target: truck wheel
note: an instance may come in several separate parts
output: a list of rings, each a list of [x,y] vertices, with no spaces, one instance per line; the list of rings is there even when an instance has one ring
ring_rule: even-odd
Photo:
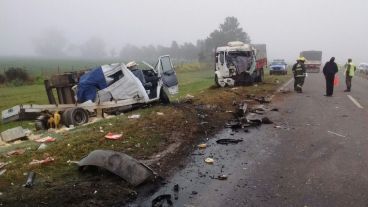
[[[215,79],[215,84],[217,87],[221,87],[220,83],[219,82],[217,74],[215,74],[215,78],[214,81]]]
[[[71,125],[78,126],[84,124],[88,122],[89,116],[87,111],[81,108],[72,108],[64,111],[63,115],[64,120],[63,120],[65,125],[69,127]]]
[[[166,93],[163,89],[164,88],[161,88],[160,93],[160,99],[161,103],[165,104],[169,104],[170,102],[169,98]]]
[[[48,128],[47,121],[48,123],[49,116],[44,115],[40,115],[40,116],[36,118],[35,122],[35,126],[36,130],[47,130]]]

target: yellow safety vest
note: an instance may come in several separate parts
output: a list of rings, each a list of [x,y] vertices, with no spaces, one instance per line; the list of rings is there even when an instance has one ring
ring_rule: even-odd
[[[356,67],[353,63],[347,63],[345,66],[345,75],[347,74],[352,77],[353,76],[355,75]]]

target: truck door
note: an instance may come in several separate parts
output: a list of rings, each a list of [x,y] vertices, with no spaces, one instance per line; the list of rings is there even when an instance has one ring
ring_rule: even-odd
[[[176,74],[171,61],[170,56],[166,55],[167,56],[163,56],[159,57],[159,61],[156,67],[157,67],[157,70],[162,79],[163,85],[168,91],[171,95],[178,93],[178,82]]]

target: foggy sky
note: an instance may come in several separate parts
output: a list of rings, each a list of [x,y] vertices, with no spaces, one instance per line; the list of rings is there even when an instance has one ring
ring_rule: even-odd
[[[366,22],[368,18],[368,0],[362,0],[221,0],[86,0],[0,0],[0,56],[21,55],[35,55],[33,41],[49,30],[59,31],[72,45],[80,45],[92,38],[100,38],[107,44],[107,51],[113,48],[119,51],[126,43],[142,46],[152,44],[169,46],[174,39],[180,44],[184,42],[191,42],[195,44],[197,39],[204,39],[223,22],[226,16],[235,16],[239,21],[241,26],[250,36],[253,43],[266,43],[268,48],[268,54],[270,58],[285,58],[290,61],[294,60],[301,50],[322,50],[325,61],[334,55],[339,63],[345,62],[348,57],[352,57],[355,63],[368,62],[368,27]]]

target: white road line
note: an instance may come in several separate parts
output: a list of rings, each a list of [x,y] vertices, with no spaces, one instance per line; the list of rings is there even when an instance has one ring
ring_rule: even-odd
[[[290,80],[285,83],[280,87],[279,88],[277,91],[280,92],[280,91],[285,89],[293,80],[293,78],[290,79]]]
[[[354,98],[350,95],[347,95],[350,100],[359,108],[363,109],[363,106]]]
[[[327,132],[335,135],[341,137],[345,138],[346,136],[339,134],[335,132],[329,131],[327,131]]]

